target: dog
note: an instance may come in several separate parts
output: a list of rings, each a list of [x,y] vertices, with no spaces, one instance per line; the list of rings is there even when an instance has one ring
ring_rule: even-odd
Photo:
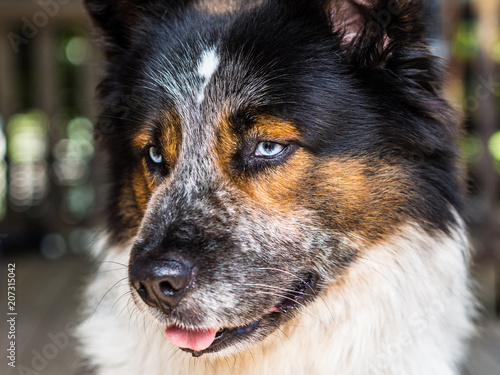
[[[94,130],[107,167],[108,187],[105,222],[95,250],[101,265],[85,296],[91,311],[78,330],[82,352],[98,375],[222,374],[457,375],[467,355],[467,340],[473,332],[474,301],[469,282],[470,249],[464,222],[464,180],[457,143],[461,122],[441,95],[442,73],[426,42],[422,0],[144,0],[84,0],[106,54],[107,72],[99,88],[101,113]]]

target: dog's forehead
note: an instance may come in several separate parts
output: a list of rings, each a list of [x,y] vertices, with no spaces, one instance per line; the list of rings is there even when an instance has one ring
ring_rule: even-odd
[[[282,110],[287,113],[296,102],[303,102],[302,97],[311,94],[310,88],[315,76],[322,77],[336,71],[329,68],[337,58],[331,54],[326,46],[332,45],[327,27],[318,31],[311,26],[318,22],[302,18],[286,7],[276,6],[271,7],[258,2],[249,7],[245,6],[234,14],[215,15],[202,15],[196,10],[172,16],[158,27],[147,29],[147,49],[142,41],[138,42],[144,56],[140,55],[140,63],[146,76],[144,80],[166,94],[168,103],[177,113],[183,128],[219,123],[221,115],[227,118],[251,108],[273,108],[276,112]],[[321,45],[320,52],[310,46],[315,43]],[[227,1],[231,6],[240,2]]]
[[[184,45],[182,53],[171,50],[169,56],[155,57],[154,64],[146,65],[145,73],[147,80],[166,93],[168,99],[169,111],[174,111],[179,120],[182,129],[184,141],[193,141],[198,142],[202,139],[204,144],[208,144],[213,138],[216,127],[229,117],[243,109],[262,106],[270,103],[272,99],[268,94],[268,83],[269,77],[263,72],[257,72],[254,68],[252,58],[241,54],[235,55],[228,52],[220,40],[208,42],[200,42]],[[197,133],[197,139],[191,139]]]

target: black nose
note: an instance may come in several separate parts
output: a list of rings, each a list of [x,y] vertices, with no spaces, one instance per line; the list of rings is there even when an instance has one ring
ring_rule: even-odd
[[[177,305],[185,293],[192,277],[192,266],[188,262],[175,260],[144,260],[135,261],[130,270],[130,280],[132,285],[136,290],[141,298],[149,305],[168,309]]]

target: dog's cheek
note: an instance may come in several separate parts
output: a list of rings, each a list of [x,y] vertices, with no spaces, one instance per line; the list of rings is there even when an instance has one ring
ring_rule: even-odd
[[[319,167],[315,179],[315,206],[310,208],[319,214],[322,224],[360,245],[368,245],[382,241],[399,227],[401,223],[408,219],[408,205],[414,195],[408,184],[410,177],[397,163],[391,164],[379,161],[375,162],[369,160],[333,158]]]
[[[138,210],[142,217],[145,211],[152,192],[155,188],[155,184],[154,180],[147,171],[147,166],[143,165],[135,171],[132,175],[132,188],[134,193],[134,197],[137,205]]]
[[[131,174],[124,178],[126,181],[120,184],[119,189],[114,193],[110,192],[110,198],[113,203],[112,210],[116,215],[110,217],[113,221],[114,228],[119,228],[120,233],[119,236],[125,235],[128,239],[134,237],[140,225],[141,220],[143,216],[145,204],[147,202],[145,182],[140,178]]]
[[[356,173],[354,164],[345,164],[316,157],[300,147],[295,154],[284,164],[248,179],[241,188],[248,200],[242,202],[242,206],[254,208],[241,216],[253,218],[253,223],[249,225],[251,236],[246,242],[253,241],[259,242],[268,262],[276,268],[299,277],[299,273],[315,272],[322,278],[332,278],[355,259],[358,247],[358,236],[349,239],[347,234],[358,229],[357,220],[363,221],[361,215],[375,215],[364,212],[369,208],[366,200],[373,199],[367,191],[381,185],[381,181],[370,182],[368,187],[361,165],[357,166],[360,170]],[[371,228],[367,224],[374,226],[373,232],[378,231],[377,223],[366,223],[364,227],[368,233]],[[264,281],[273,284],[273,278]],[[378,216],[384,216],[382,211]]]
[[[128,172],[122,174],[119,184],[115,185],[115,190],[110,191],[110,198],[113,203],[112,209],[117,215],[112,216],[113,225],[116,229],[119,225],[120,236],[124,235],[128,238],[133,238],[136,234],[137,230],[140,226],[152,195],[157,185],[156,181],[146,171],[146,166],[140,164],[132,167]]]

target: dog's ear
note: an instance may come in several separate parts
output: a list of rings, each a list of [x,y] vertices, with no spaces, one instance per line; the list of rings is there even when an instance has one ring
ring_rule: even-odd
[[[170,12],[186,6],[189,0],[167,0],[163,1],[153,0],[144,0],[140,1],[128,0],[84,0],[85,7],[91,16],[94,22],[101,32],[108,50],[126,48],[137,32],[137,26],[148,17],[162,18]]]
[[[399,50],[408,47],[412,48],[423,44],[424,30],[422,19],[422,0],[324,0],[324,6],[329,16],[333,31],[341,36],[343,49],[346,55],[352,62],[365,67],[382,66],[386,65],[393,54]]]

